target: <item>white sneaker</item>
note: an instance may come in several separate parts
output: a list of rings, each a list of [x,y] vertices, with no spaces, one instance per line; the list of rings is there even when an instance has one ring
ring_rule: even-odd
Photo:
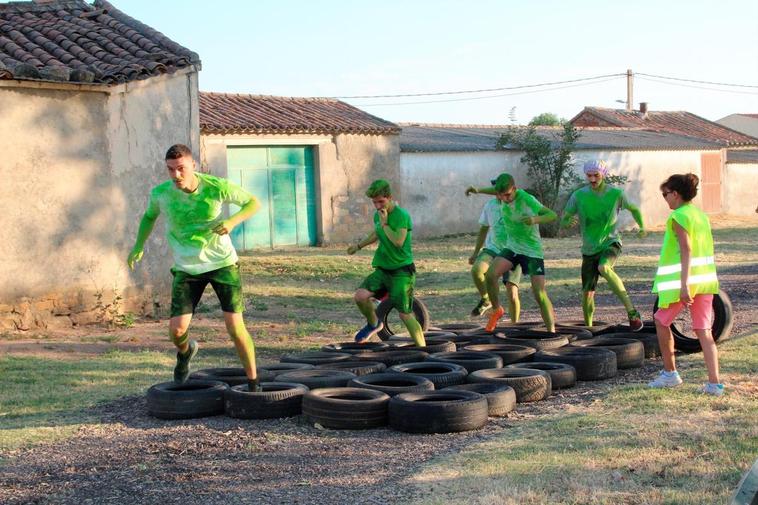
[[[700,390],[703,393],[716,396],[721,396],[724,392],[724,388],[723,384],[720,384],[707,382]]]
[[[674,387],[679,385],[683,382],[680,376],[677,371],[670,372],[662,370],[656,379],[648,383],[648,387],[655,388],[665,388]]]

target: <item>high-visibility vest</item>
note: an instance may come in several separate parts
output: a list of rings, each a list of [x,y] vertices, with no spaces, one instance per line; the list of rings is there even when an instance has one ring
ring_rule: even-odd
[[[671,213],[667,222],[657,270],[652,291],[659,294],[658,306],[664,308],[680,300],[682,264],[679,245],[676,233],[673,228],[674,221],[687,231],[691,247],[688,283],[688,291],[692,297],[701,294],[716,294],[719,290],[719,286],[714,259],[714,251],[713,240],[709,221],[706,215],[699,209],[690,203],[686,203]]]

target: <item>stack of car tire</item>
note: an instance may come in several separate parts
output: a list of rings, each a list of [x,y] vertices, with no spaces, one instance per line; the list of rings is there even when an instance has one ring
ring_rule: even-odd
[[[263,391],[249,392],[243,368],[206,369],[193,373],[185,384],[165,383],[155,385],[148,390],[148,410],[155,418],[180,419],[221,414],[243,419],[262,419],[304,415],[310,423],[332,429],[362,429],[386,426],[412,433],[446,433],[481,428],[490,416],[504,416],[519,403],[540,401],[549,397],[554,390],[573,387],[577,381],[605,380],[616,376],[618,370],[642,366],[644,359],[660,355],[653,323],[646,323],[641,332],[631,333],[628,327],[599,322],[585,328],[580,320],[557,326],[556,333],[547,333],[538,322],[503,325],[490,333],[471,323],[444,325],[425,332],[426,346],[417,348],[407,335],[387,335],[385,341],[366,344],[342,343],[326,345],[320,350],[281,356],[281,363],[257,367]],[[727,298],[720,298],[718,303],[728,308],[729,322],[720,324],[721,332],[713,334],[716,341],[725,339],[731,327],[731,313]],[[687,338],[684,351],[694,351],[693,339],[680,333],[680,339]]]

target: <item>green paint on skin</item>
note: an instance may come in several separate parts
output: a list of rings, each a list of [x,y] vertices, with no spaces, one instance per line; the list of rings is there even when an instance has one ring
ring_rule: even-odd
[[[412,221],[410,216],[406,210],[394,204],[393,210],[387,214],[387,223],[389,227],[393,232],[397,232],[402,229],[406,229],[408,232],[401,248],[396,245],[387,237],[380,220],[378,211],[374,213],[374,227],[379,243],[373,258],[372,265],[375,268],[382,268],[388,270],[393,270],[413,263],[412,244]]]
[[[257,375],[256,366],[255,347],[251,336],[243,323],[239,323],[234,323],[228,330],[233,341],[239,357],[249,379],[256,379]]]
[[[619,211],[623,209],[632,210],[637,208],[629,202],[625,193],[622,189],[609,186],[603,183],[596,192],[590,185],[577,189],[569,198],[564,211],[564,223],[570,215],[577,215],[583,240],[582,255],[594,255],[606,249],[613,243],[621,243],[620,235],[616,229]]]
[[[195,173],[199,181],[198,189],[190,194],[177,188],[171,179],[153,188],[144,218],[154,221],[162,212],[166,217],[168,242],[174,256],[175,268],[196,275],[235,264],[238,258],[228,234],[220,235],[212,230],[223,221],[223,203],[231,203],[242,207],[254,197],[240,187],[224,179],[205,174]],[[145,243],[138,234],[137,244]]]
[[[625,288],[622,280],[616,273],[611,266],[605,265],[606,266],[600,270],[600,275],[606,280],[613,293],[616,295],[626,308],[627,312],[635,310],[635,308]],[[605,264],[601,262],[601,266]]]
[[[401,318],[404,324],[415,344],[422,347],[426,345],[422,327],[413,314],[401,315]]]

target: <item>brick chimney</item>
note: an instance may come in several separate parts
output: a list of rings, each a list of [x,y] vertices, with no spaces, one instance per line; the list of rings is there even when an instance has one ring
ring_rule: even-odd
[[[648,110],[648,103],[646,102],[640,102],[639,109],[640,113],[645,114],[647,114]]]

